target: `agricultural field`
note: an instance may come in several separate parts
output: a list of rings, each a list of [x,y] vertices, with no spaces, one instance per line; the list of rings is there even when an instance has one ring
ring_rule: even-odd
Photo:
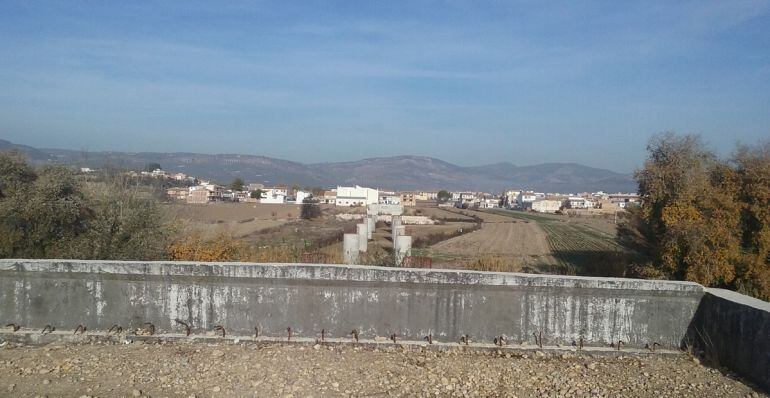
[[[430,258],[434,267],[587,275],[622,275],[624,268],[620,260],[624,253],[615,242],[614,225],[607,218],[573,217],[535,214],[505,210],[464,210],[423,205],[406,209],[406,214],[428,216],[439,222],[434,225],[406,225],[407,234],[413,237],[413,256]],[[297,261],[318,262],[341,261],[341,234],[355,232],[356,221],[343,221],[334,216],[339,213],[364,212],[363,208],[338,208],[331,206],[323,206],[322,216],[312,220],[299,220],[300,206],[289,204],[216,203],[205,205],[174,204],[166,206],[166,212],[183,226],[182,233],[199,235],[203,240],[214,240],[225,234],[248,247],[246,258],[268,261]],[[380,221],[370,243],[368,263],[379,264],[389,255],[392,245],[390,225]],[[480,264],[491,261],[496,265]]]
[[[554,263],[550,256],[551,252],[545,234],[536,223],[508,219],[508,221],[482,222],[481,229],[433,245],[426,252],[436,259],[436,263],[452,268],[460,266],[469,261],[486,256],[504,257],[514,264],[513,271],[520,271],[530,267],[534,267],[543,262]]]
[[[277,227],[297,219],[300,213],[300,205],[288,204],[223,203],[197,204],[174,204],[164,205],[164,210],[168,216],[179,223],[185,233],[198,233],[205,239],[213,238],[224,233],[230,234],[236,238],[246,237],[267,229]]]
[[[545,235],[546,240],[556,263],[549,268],[547,264],[543,264],[543,271],[557,273],[596,276],[622,276],[625,269],[624,260],[626,254],[616,241],[615,227],[605,218],[592,219],[587,217],[578,217],[572,218],[563,216],[535,214],[509,210],[494,210],[489,212],[496,215],[521,220],[525,220],[536,223]]]

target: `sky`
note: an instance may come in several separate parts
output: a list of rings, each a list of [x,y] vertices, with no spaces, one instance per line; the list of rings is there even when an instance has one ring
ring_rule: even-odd
[[[0,139],[38,147],[97,150],[258,154],[309,163],[407,154],[433,156],[465,167],[506,161],[520,166],[550,162],[574,162],[628,173],[643,163],[649,136],[666,131],[698,134],[720,154],[729,154],[738,142],[750,144],[770,137],[770,0],[744,1],[463,1],[187,1],[183,2],[21,1],[0,0]]]

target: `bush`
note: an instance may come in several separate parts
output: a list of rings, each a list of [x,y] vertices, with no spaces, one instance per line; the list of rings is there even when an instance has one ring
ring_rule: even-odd
[[[153,260],[165,258],[168,229],[163,223],[156,203],[151,197],[129,189],[115,181],[90,185],[81,183],[72,171],[63,167],[46,167],[34,171],[18,153],[0,153],[0,251],[0,258],[67,258],[90,259]]]
[[[321,216],[321,210],[320,206],[311,199],[306,197],[301,205],[301,213],[300,218],[306,220],[318,218]]]

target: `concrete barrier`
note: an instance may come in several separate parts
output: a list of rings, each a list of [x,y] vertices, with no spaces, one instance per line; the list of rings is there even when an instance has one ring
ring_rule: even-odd
[[[703,352],[708,360],[726,366],[740,374],[751,379],[761,385],[765,390],[770,391],[770,303],[726,290],[708,288],[692,320],[685,342]]]
[[[223,325],[229,333],[250,335],[257,326],[262,335],[284,336],[290,326],[297,337],[312,337],[325,328],[329,337],[345,337],[356,328],[365,339],[397,333],[400,339],[418,341],[430,333],[437,341],[455,342],[466,333],[476,342],[491,342],[494,337],[505,334],[511,344],[534,343],[533,334],[543,333],[544,344],[568,346],[582,337],[587,346],[604,346],[622,339],[628,348],[641,348],[656,341],[667,349],[689,344],[770,391],[770,303],[720,289],[705,289],[697,284],[686,282],[480,272],[456,270],[400,269],[366,266],[283,264],[88,261],[72,260],[0,260],[0,322],[41,329],[48,324],[60,330],[72,330],[80,323],[92,330],[105,330],[118,323],[126,329],[152,322],[159,331],[177,330],[176,318],[190,324],[194,332],[211,331],[214,325]]]
[[[504,334],[513,342],[533,341],[532,334],[542,332],[547,344],[568,344],[583,337],[587,345],[605,345],[621,339],[629,346],[641,347],[654,341],[670,347],[680,345],[703,294],[703,288],[697,284],[682,282],[554,276],[445,270],[404,269],[362,266],[286,264],[143,262],[0,260],[0,321],[41,328],[47,324],[62,328],[72,328],[81,323],[93,329],[106,329],[117,323],[125,327],[150,322],[160,329],[169,330],[179,318],[199,329],[209,330],[215,325],[222,325],[232,332],[249,333],[256,326],[267,333],[281,333],[291,326],[300,336],[325,328],[330,336],[345,335],[355,328],[366,336],[397,334],[406,338],[418,340],[431,332],[437,340],[456,341],[462,334],[469,334],[477,341],[487,341]]]

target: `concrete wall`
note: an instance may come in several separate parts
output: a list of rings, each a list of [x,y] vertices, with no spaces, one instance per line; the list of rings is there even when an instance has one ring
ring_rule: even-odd
[[[686,341],[705,353],[708,359],[725,366],[756,382],[770,392],[770,303],[725,290],[708,288],[691,323]]]
[[[654,340],[668,347],[680,345],[703,294],[703,288],[697,284],[681,282],[535,275],[444,270],[402,269],[360,266],[215,263],[0,260],[0,323],[16,322],[28,327],[41,327],[49,323],[61,329],[71,329],[82,323],[93,329],[108,329],[113,323],[133,328],[149,321],[162,330],[173,330],[176,317],[190,323],[195,330],[210,330],[215,325],[224,325],[229,333],[251,334],[257,325],[264,334],[283,336],[288,326],[301,336],[313,336],[324,327],[332,338],[346,336],[354,327],[367,337],[398,333],[401,338],[418,340],[431,332],[437,340],[455,341],[467,333],[477,342],[491,342],[494,337],[503,334],[512,342],[533,341],[532,334],[543,330],[545,344],[567,344],[583,335],[587,345],[606,345],[611,341],[622,340],[629,346],[641,347]]]

